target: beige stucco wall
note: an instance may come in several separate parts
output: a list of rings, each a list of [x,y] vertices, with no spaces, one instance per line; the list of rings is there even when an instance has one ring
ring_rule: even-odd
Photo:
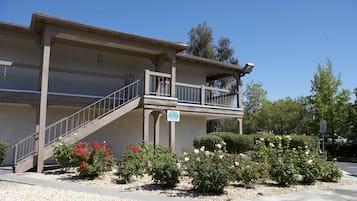
[[[4,60],[15,61],[23,63],[38,65],[40,65],[41,59],[41,50],[40,48],[33,40],[29,39],[14,37],[12,37],[1,35],[0,40],[0,60]]]
[[[49,75],[49,92],[57,92],[92,95],[105,95],[121,87],[127,83],[140,78],[144,78],[144,69],[155,70],[154,65],[150,59],[136,56],[132,56],[111,52],[72,46],[58,43],[54,43],[51,47],[50,74]],[[33,65],[33,67],[39,67],[42,58],[40,46],[33,41],[29,39],[18,38],[6,36],[0,36],[0,60],[6,60],[20,63]],[[39,69],[35,69],[13,66],[15,67],[7,67],[6,74],[4,67],[0,67],[0,88],[7,88],[33,90],[39,90]],[[177,67],[177,81],[182,82],[200,85],[206,83],[207,66],[178,61],[176,65]],[[171,73],[171,63],[166,61],[160,66],[160,71],[166,73]],[[102,61],[98,63],[98,55],[101,55]],[[131,75],[131,79],[127,78]]]
[[[83,140],[88,142],[95,140],[101,142],[105,141],[113,148],[113,152],[116,157],[120,157],[125,150],[126,144],[135,144],[142,141],[142,108],[129,113],[109,124]],[[0,104],[0,139],[10,144],[12,144],[25,137],[35,132],[36,118],[35,110],[31,106],[15,104]],[[203,117],[183,115],[181,118],[180,122],[176,123],[176,152],[181,153],[183,149],[192,148],[192,141],[194,137],[206,134],[206,119]],[[48,125],[78,110],[77,108],[53,107],[49,107],[47,115],[47,125]],[[169,129],[165,114],[161,116],[160,137],[160,145],[169,145]],[[150,143],[153,143],[153,139],[154,135],[153,131],[154,125],[154,120],[152,114],[150,117]],[[12,151],[10,150],[5,158],[4,165],[8,165],[12,163]]]
[[[144,77],[144,69],[153,69],[153,65],[148,58],[137,57],[111,52],[105,52],[93,49],[83,48],[59,44],[54,44],[51,50],[51,65],[57,72],[51,72],[50,74],[49,91],[70,93],[94,95],[105,95],[120,88],[129,82],[131,82]],[[98,56],[101,55],[102,61],[98,63]],[[80,74],[80,72],[89,72],[86,74]],[[131,79],[127,79],[130,75]]]
[[[35,128],[36,122],[35,115],[35,111],[28,105],[22,105],[0,104],[0,140],[4,141],[10,145],[35,132]],[[7,156],[4,161],[4,165],[9,165],[12,161],[12,155],[10,150]]]
[[[99,130],[94,134],[89,136],[85,140],[89,141],[96,140],[100,142],[106,141],[113,148],[113,152],[115,156],[120,157],[125,150],[126,144],[131,144],[140,143],[142,140],[142,110],[136,110],[115,121],[103,128]],[[182,116],[180,122],[176,123],[176,152],[181,153],[183,149],[192,148],[192,141],[194,137],[206,134],[206,120],[204,117]],[[168,123],[166,120],[166,115],[162,115],[160,125],[160,145],[168,146],[169,142],[169,130]],[[154,120],[152,114],[150,117],[150,143],[153,143],[154,131]]]

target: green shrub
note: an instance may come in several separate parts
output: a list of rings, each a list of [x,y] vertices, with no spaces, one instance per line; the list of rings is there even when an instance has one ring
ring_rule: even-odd
[[[303,178],[303,182],[307,184],[311,184],[312,183],[316,180],[320,178],[321,174],[321,168],[322,168],[321,164],[322,160],[321,161],[321,156],[317,155],[317,153],[311,152],[307,145],[303,147],[298,147],[298,155],[295,161],[295,166],[298,170],[298,172]]]
[[[214,135],[206,135],[202,136],[199,136],[194,138],[193,143],[194,147],[198,149],[198,148],[205,147],[206,150],[210,151],[214,151],[216,149],[215,145],[218,144],[222,144],[223,141],[221,137]]]
[[[320,145],[319,140],[317,137],[312,136],[294,135],[291,138],[289,147],[290,149],[294,148],[303,147],[307,146],[311,152],[316,153],[318,153],[320,149]]]
[[[126,152],[123,154],[122,158],[118,161],[118,165],[117,174],[120,178],[124,180],[125,184],[130,182],[132,177],[134,176],[138,177],[138,176],[142,177],[145,172],[147,166],[146,162],[145,153],[139,146],[134,146],[130,144],[128,144],[126,148]]]
[[[217,136],[221,137],[226,144],[226,148],[228,153],[244,153],[253,149],[254,145],[254,143],[253,136],[249,135],[244,135],[226,132],[216,132],[208,134],[210,135]]]
[[[231,175],[232,167],[231,158],[224,154],[222,150],[218,150],[211,152],[203,149],[196,149],[192,152],[184,154],[183,163],[188,174],[191,179],[192,177],[192,183],[195,189],[200,192],[207,193],[222,193],[225,186],[227,186],[232,179]]]
[[[323,167],[321,171],[321,180],[328,182],[335,182],[339,180],[342,176],[342,173],[338,166],[333,162],[324,161],[323,165],[321,166]]]
[[[268,169],[266,164],[264,163],[260,163],[249,160],[243,156],[239,155],[235,155],[234,160],[233,164],[234,164],[233,176],[236,182],[242,182],[246,187],[251,188],[249,187],[254,187],[256,183],[259,179],[264,179],[268,177]]]
[[[277,144],[277,139],[275,135],[244,135],[227,132],[214,132],[207,135],[210,136],[217,136],[221,137],[226,144],[226,148],[228,153],[245,153],[249,151],[253,150],[254,146],[258,141],[262,141],[267,145],[271,144],[269,143]],[[294,135],[291,136],[287,135],[285,136],[281,136],[279,141],[284,147],[288,143],[290,149],[295,148],[301,147],[308,146],[312,152],[319,152],[319,140],[315,137],[310,136]],[[194,144],[196,148],[203,146],[210,146],[206,149],[213,151],[211,149],[213,143],[219,143],[216,138],[210,139],[205,139],[197,138]],[[210,143],[205,142],[209,140]]]
[[[1,165],[7,153],[8,149],[8,144],[3,141],[0,140],[0,165]]]
[[[113,158],[111,148],[104,143],[100,144],[96,141],[94,141],[89,144],[85,142],[78,142],[74,144],[75,148],[74,159],[74,164],[78,164],[80,160],[78,171],[79,171],[79,176],[84,178],[88,178],[92,179],[102,174],[107,171],[111,170],[113,163]]]
[[[69,167],[78,167],[79,176],[85,178],[94,178],[107,171],[111,170],[112,165],[114,160],[112,155],[111,148],[105,144],[100,144],[96,141],[89,144],[86,142],[78,142],[72,145],[64,142],[60,142],[55,148],[53,159],[62,166],[65,170]]]
[[[65,172],[67,169],[67,168],[75,166],[74,165],[73,161],[74,159],[75,147],[71,144],[63,142],[59,142],[58,146],[55,147],[53,157],[52,157],[54,161],[56,161],[63,169]]]
[[[330,142],[326,142],[325,144],[325,148],[328,153],[329,156],[338,157],[357,157],[357,142],[351,143],[340,143]]]
[[[289,150],[287,150],[282,154],[278,154],[277,153],[276,158],[271,158],[273,159],[269,162],[270,166],[269,173],[271,179],[277,182],[281,185],[288,185],[295,184],[297,181],[297,177],[298,171],[295,166],[294,155],[293,151]]]
[[[172,187],[176,186],[179,182],[179,178],[181,175],[180,163],[177,163],[176,153],[175,155],[171,150],[172,149],[167,149],[157,148],[155,151],[155,155],[153,159],[151,168],[150,169],[149,173],[156,184],[157,183],[163,185],[163,186]]]

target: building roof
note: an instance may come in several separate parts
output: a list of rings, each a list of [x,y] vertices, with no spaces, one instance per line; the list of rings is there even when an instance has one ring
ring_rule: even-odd
[[[39,12],[33,13],[30,27],[4,22],[0,22],[0,28],[4,28],[18,32],[26,33],[31,34],[35,34],[41,33],[44,29],[46,25],[56,25],[62,27],[69,28],[73,30],[85,31],[101,35],[133,41],[146,44],[164,47],[176,50],[177,54],[177,61],[184,61],[192,63],[197,63],[214,67],[222,67],[228,70],[234,70],[243,71],[243,67],[238,64],[237,65],[233,64],[225,63],[218,61],[195,56],[191,55],[184,55],[179,52],[187,49],[187,44],[181,43],[177,43],[163,40],[140,36],[123,32],[112,30],[90,25],[80,23],[76,22],[66,19]]]
[[[153,45],[157,45],[165,47],[172,48],[179,52],[186,49],[187,45],[183,43],[178,43],[162,40],[145,37],[127,33],[117,31],[103,28],[95,26],[84,24],[72,21],[62,18],[39,12],[34,12],[32,18],[30,29],[35,32],[41,32],[44,24],[51,24],[69,28],[76,30],[79,30],[91,32],[98,34],[114,37],[119,37],[117,38],[132,40],[138,42],[147,43]]]
[[[177,58],[178,61],[186,61],[190,62],[195,63],[217,67],[223,67],[228,69],[232,69],[236,70],[243,71],[243,67],[242,67],[238,64],[234,64],[224,63],[220,61],[209,59],[201,57],[191,55],[187,55],[177,54],[176,58]]]

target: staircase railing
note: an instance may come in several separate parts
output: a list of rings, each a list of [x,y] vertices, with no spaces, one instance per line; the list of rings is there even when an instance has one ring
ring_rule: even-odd
[[[138,80],[114,92],[99,100],[76,112],[46,127],[45,132],[45,147],[49,146],[55,142],[59,139],[66,136],[79,128],[84,126],[90,122],[105,116],[114,111],[123,105],[134,99],[140,95],[140,80]],[[18,162],[31,155],[33,155],[37,152],[36,137],[38,136],[38,132],[37,132],[21,140],[12,146],[14,150],[14,165]]]

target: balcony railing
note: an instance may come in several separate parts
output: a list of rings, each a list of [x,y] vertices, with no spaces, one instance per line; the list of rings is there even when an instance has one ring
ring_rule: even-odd
[[[172,75],[163,73],[150,71],[146,70],[145,77],[145,90],[146,94],[157,96],[159,96],[170,97],[171,95],[171,76]]]
[[[178,100],[178,102],[182,103],[202,105],[217,106],[224,107],[237,108],[238,106],[237,102],[238,98],[238,93],[232,93],[231,90],[212,87],[210,87],[203,85],[196,85],[185,83],[175,82],[176,96],[175,96]],[[147,70],[145,72],[145,94],[148,95],[160,96],[167,97],[171,97],[171,75],[164,73],[154,72]]]

